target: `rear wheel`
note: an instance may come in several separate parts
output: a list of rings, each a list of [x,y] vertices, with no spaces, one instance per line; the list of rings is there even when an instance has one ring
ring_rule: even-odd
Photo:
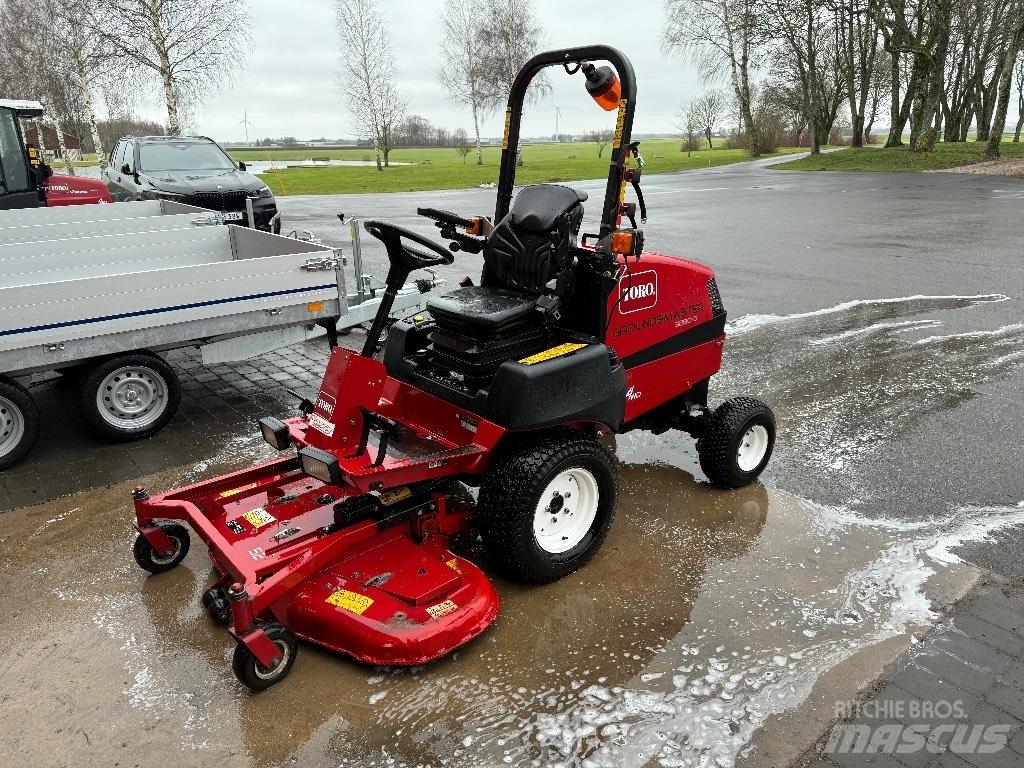
[[[20,461],[30,450],[38,438],[40,419],[37,406],[27,389],[14,382],[0,379],[0,470],[8,469]]]
[[[254,691],[262,691],[278,683],[289,673],[297,655],[298,645],[296,638],[288,628],[280,624],[273,623],[264,625],[262,629],[276,646],[281,655],[278,660],[268,667],[264,667],[250,650],[242,642],[236,646],[232,661],[232,668],[239,681]]]
[[[596,553],[606,537],[614,515],[617,493],[617,476],[612,458],[599,442],[572,432],[560,432],[538,438],[535,444],[516,448],[497,459],[481,485],[479,504],[482,536],[494,560],[509,575],[522,580],[544,583],[559,579],[580,568]]]
[[[151,354],[136,353],[107,359],[92,367],[81,379],[79,402],[84,418],[97,433],[111,441],[124,442],[146,438],[160,431],[174,416],[180,402],[180,388],[176,373],[163,359]]]
[[[774,414],[765,403],[750,397],[738,397],[723,402],[712,414],[705,431],[697,441],[697,449],[701,468],[713,484],[728,488],[741,487],[757,479],[769,461],[774,447],[776,428]]]

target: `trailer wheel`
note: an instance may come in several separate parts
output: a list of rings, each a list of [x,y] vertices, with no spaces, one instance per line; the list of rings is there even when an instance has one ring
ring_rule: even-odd
[[[5,470],[15,465],[31,450],[38,437],[40,425],[40,416],[35,402],[26,388],[14,382],[0,379],[0,470]]]
[[[143,535],[139,534],[136,539],[133,548],[133,555],[138,565],[143,569],[153,574],[163,573],[176,567],[183,561],[189,550],[190,544],[190,537],[186,527],[176,523],[160,523],[160,527],[175,547],[168,555],[162,556],[157,553],[149,542]]]
[[[697,441],[697,449],[701,468],[713,484],[725,488],[739,488],[757,479],[769,461],[774,447],[776,428],[774,414],[765,403],[750,397],[738,397],[723,402],[712,414],[706,430]]]
[[[479,507],[481,533],[493,559],[505,573],[522,580],[543,583],[559,579],[578,569],[591,559],[605,539],[613,519],[617,495],[617,474],[612,458],[599,442],[573,432],[566,431],[546,435],[532,445],[519,447],[497,459],[481,485]]]
[[[124,442],[142,439],[157,433],[173,418],[180,402],[180,387],[178,379],[172,368],[163,360],[155,355],[136,353],[107,359],[89,369],[82,379],[79,395],[80,406],[85,419],[98,434],[112,441]]]
[[[269,668],[263,666],[243,643],[238,643],[233,654],[232,668],[239,681],[255,692],[262,691],[281,681],[290,671],[294,663],[298,650],[298,643],[292,632],[282,624],[273,623],[262,626],[263,630],[281,652],[281,658]]]

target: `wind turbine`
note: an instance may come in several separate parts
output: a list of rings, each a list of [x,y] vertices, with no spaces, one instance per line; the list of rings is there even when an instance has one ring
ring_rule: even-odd
[[[554,104],[555,116],[555,134],[554,138],[555,142],[560,142],[559,123],[559,119],[561,118],[561,114],[560,107]]]
[[[248,120],[247,115],[247,109],[244,113],[244,120],[237,124],[244,126],[245,130],[246,145],[250,145],[249,132],[249,126],[253,124]]]

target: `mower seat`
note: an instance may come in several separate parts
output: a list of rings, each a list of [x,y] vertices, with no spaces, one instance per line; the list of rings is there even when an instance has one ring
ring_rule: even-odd
[[[480,286],[471,286],[428,300],[427,308],[439,325],[471,337],[497,335],[516,327],[529,320],[535,309],[537,297],[514,291]]]
[[[538,298],[549,290],[548,284],[571,264],[570,247],[574,244],[583,216],[582,202],[587,199],[587,193],[559,184],[540,184],[526,187],[519,192],[510,211],[498,224],[488,238],[484,250],[484,266],[481,286],[466,287],[427,301],[427,308],[441,328],[473,337],[488,336],[505,333],[542,315],[535,310]]]

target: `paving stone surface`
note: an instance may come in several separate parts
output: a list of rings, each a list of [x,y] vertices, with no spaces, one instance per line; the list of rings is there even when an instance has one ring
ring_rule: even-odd
[[[876,691],[863,702],[857,713],[835,725],[808,764],[814,768],[861,768],[866,765],[893,768],[1024,768],[1024,587],[1003,581],[994,581],[974,591],[947,619],[887,671]],[[914,741],[907,728],[915,728],[922,740]],[[887,740],[895,732],[898,738]]]
[[[32,383],[30,389],[41,410],[42,426],[38,442],[28,457],[15,467],[0,474],[0,511],[32,505],[72,493],[146,475],[171,467],[198,461],[216,453],[228,440],[239,434],[238,424],[251,423],[255,432],[257,419],[269,415],[281,417],[296,415],[296,399],[288,393],[289,389],[308,397],[316,393],[328,356],[328,347],[321,339],[278,350],[244,362],[203,366],[198,349],[175,350],[165,355],[180,379],[181,405],[175,418],[162,432],[144,441],[114,445],[93,436],[76,409],[77,391],[71,380],[55,375]],[[366,337],[359,330],[341,340],[346,344],[359,343]]]

